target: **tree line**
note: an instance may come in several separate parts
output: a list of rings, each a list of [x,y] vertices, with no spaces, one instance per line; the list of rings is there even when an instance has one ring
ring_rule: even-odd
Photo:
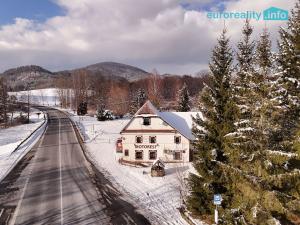
[[[8,128],[6,127],[11,126],[17,124],[29,123],[29,108],[24,105],[20,104],[17,100],[16,96],[8,94],[9,88],[9,86],[6,81],[5,78],[1,77],[0,80],[0,127]],[[22,113],[21,114],[15,117],[15,114],[17,111]],[[23,115],[22,112],[27,113],[27,116]]]
[[[192,99],[196,98],[204,83],[207,79],[207,75],[195,77],[189,76],[165,76],[159,75],[157,71],[153,71],[147,78],[131,82],[124,79],[113,79],[104,77],[100,75],[91,75],[85,70],[78,70],[67,76],[62,76],[55,81],[58,96],[61,106],[65,108],[71,108],[78,112],[78,114],[86,114],[90,110],[94,112],[99,111],[103,114],[105,109],[111,110],[116,116],[121,117],[128,113],[134,114],[143,104],[148,99],[151,101],[158,107],[165,110],[177,109],[178,92],[184,85]]]
[[[252,39],[253,28],[247,19],[242,31],[241,39],[237,44],[237,49],[236,53],[232,50],[226,29],[221,34],[213,51],[209,66],[210,70],[209,85],[205,85],[197,102],[203,117],[199,115],[194,119],[195,124],[193,131],[196,138],[194,144],[195,152],[194,163],[197,173],[191,174],[189,180],[190,194],[187,199],[188,209],[195,215],[210,224],[214,221],[213,217],[215,206],[213,202],[213,194],[221,194],[222,202],[219,208],[219,224],[300,224],[300,99],[300,0],[293,9],[286,28],[279,28],[278,52],[272,53],[269,31],[265,28],[257,41]]]

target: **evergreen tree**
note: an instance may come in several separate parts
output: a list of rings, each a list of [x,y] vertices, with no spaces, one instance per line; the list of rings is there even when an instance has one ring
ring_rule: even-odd
[[[232,51],[229,46],[229,40],[226,36],[226,30],[223,30],[221,37],[218,40],[218,45],[214,48],[210,66],[211,75],[210,76],[211,85],[204,88],[201,94],[199,106],[204,117],[198,115],[194,120],[195,125],[193,131],[197,141],[194,144],[196,150],[195,155],[194,166],[199,175],[193,174],[190,177],[189,182],[191,190],[191,194],[188,200],[188,206],[191,211],[199,214],[203,217],[207,217],[212,219],[211,215],[213,214],[214,206],[212,202],[213,195],[218,193],[224,195],[224,200],[222,203],[222,207],[226,208],[230,202],[231,193],[226,184],[230,183],[230,178],[223,173],[222,165],[227,163],[227,157],[225,153],[231,148],[231,137],[226,135],[234,131],[234,125],[233,125],[236,108],[232,100],[231,85],[230,81],[232,72],[232,64],[233,60]]]
[[[147,98],[147,95],[144,89],[140,88],[139,88],[137,92],[136,92],[132,98],[131,107],[130,109],[131,113],[131,114],[135,114],[142,105],[146,102]]]
[[[240,146],[244,148],[245,151],[252,149],[254,144],[250,134],[253,130],[252,124],[249,119],[252,115],[252,107],[254,104],[254,93],[253,89],[257,87],[254,80],[255,73],[254,75],[255,70],[254,66],[255,58],[254,56],[255,44],[251,37],[253,29],[247,19],[242,31],[242,40],[238,43],[237,64],[237,70],[236,74],[237,76],[234,82],[235,86],[234,85],[235,95],[235,100],[239,108],[239,119],[236,124],[238,133],[237,137]]]
[[[266,29],[262,34],[257,46],[256,52],[254,52],[254,42],[250,41],[252,30],[247,20],[243,30],[243,39],[238,45],[239,52],[237,57],[238,61],[237,71],[235,99],[239,107],[239,111],[235,137],[238,137],[234,147],[231,152],[228,152],[228,160],[230,163],[230,167],[223,167],[227,173],[233,173],[236,177],[232,180],[232,184],[229,188],[234,194],[231,204],[232,207],[238,209],[238,213],[234,214],[227,211],[223,212],[227,222],[231,220],[237,223],[258,224],[274,224],[276,220],[290,219],[296,215],[289,212],[288,200],[287,196],[290,196],[290,191],[286,192],[282,185],[288,190],[286,180],[292,181],[298,176],[287,168],[284,172],[284,165],[290,158],[295,156],[269,150],[269,139],[276,128],[276,120],[273,118],[277,116],[277,101],[272,94],[272,88],[270,80],[270,74],[272,66],[271,55],[271,44]],[[299,182],[292,182],[297,187],[288,189],[294,192],[299,186]],[[255,68],[255,58],[257,65]]]
[[[294,170],[290,165],[297,155],[292,152],[287,153],[276,150],[276,151],[270,149],[270,141],[274,130],[277,130],[278,111],[282,112],[282,107],[278,106],[277,98],[274,99],[273,90],[279,86],[273,84],[270,80],[272,64],[271,57],[271,44],[266,29],[263,33],[257,45],[256,54],[254,54],[254,42],[250,42],[251,29],[247,20],[243,32],[243,40],[239,43],[238,66],[237,77],[235,82],[237,85],[235,94],[235,99],[239,107],[239,113],[235,135],[238,139],[232,151],[227,152],[230,166],[224,167],[225,173],[232,173],[236,176],[232,181],[232,185],[227,187],[234,195],[230,206],[239,210],[235,214],[231,213],[227,210],[224,211],[224,218],[227,222],[231,220],[236,223],[259,224],[275,224],[275,220],[293,222],[297,221],[297,214],[292,209],[299,210],[299,198],[300,185],[299,172]],[[254,59],[256,59],[257,67],[254,66]],[[292,200],[288,198],[292,196]]]
[[[300,36],[300,1],[298,0],[295,7],[292,11],[286,28],[280,28],[280,41],[278,42],[279,52],[277,59],[278,67],[278,71],[274,85],[276,108],[277,113],[272,118],[276,128],[271,137],[270,154],[272,165],[272,175],[269,180],[270,187],[276,191],[282,207],[283,213],[277,213],[286,220],[292,223],[299,223],[300,201],[300,155],[299,139],[300,121],[300,58],[299,54],[300,50],[299,46]]]
[[[87,113],[87,102],[81,102],[78,107],[77,111],[77,115],[86,115]]]
[[[102,105],[98,106],[97,112],[96,117],[97,115],[97,120],[99,121],[103,121],[107,120],[105,112],[105,106],[104,104],[100,104]]]
[[[257,69],[254,74],[253,82],[256,88],[252,89],[252,95],[255,103],[252,107],[252,116],[250,120],[253,126],[254,130],[252,138],[256,139],[258,148],[262,151],[264,151],[269,148],[269,140],[272,133],[275,129],[275,125],[272,120],[273,115],[276,110],[276,101],[274,101],[274,94],[273,96],[274,85],[272,84],[273,60],[273,55],[271,51],[271,43],[270,39],[269,34],[265,27],[257,43],[256,53],[256,57],[255,55]]]
[[[190,98],[188,89],[186,83],[184,83],[182,88],[179,92],[178,101],[177,111],[180,112],[187,112],[191,110],[190,105]]]
[[[194,165],[198,173],[191,175],[189,180],[191,192],[188,202],[188,206],[191,211],[199,214],[208,221],[212,221],[213,207],[212,202],[213,194],[222,194],[224,200],[219,210],[222,224],[275,224],[279,221],[283,224],[299,224],[300,200],[300,188],[299,157],[296,151],[300,149],[299,137],[295,133],[299,127],[298,102],[299,98],[297,90],[299,82],[299,57],[293,53],[297,51],[298,42],[295,34],[300,34],[295,30],[299,29],[299,4],[297,4],[288,23],[288,30],[281,31],[281,42],[278,60],[281,66],[279,76],[276,82],[272,81],[272,63],[271,44],[267,30],[263,32],[255,50],[255,44],[251,40],[252,28],[247,20],[245,24],[242,39],[238,44],[237,65],[237,76],[234,80],[234,96],[232,96],[230,79],[232,58],[224,31],[213,53],[212,61],[210,65],[211,75],[211,85],[204,88],[200,98],[200,109],[203,114],[203,118],[199,116],[194,120],[195,124],[193,131],[196,137],[195,146],[196,150]],[[283,131],[288,128],[290,132],[284,132],[281,139],[276,136],[277,131]],[[294,130],[290,131],[290,123],[290,119],[294,124]],[[273,146],[274,140],[278,142],[280,146]],[[293,81],[294,86],[288,85],[289,81]]]
[[[235,194],[231,205],[235,207],[239,206],[239,211],[238,215],[232,215],[229,217],[241,223],[258,224],[272,224],[273,218],[272,212],[276,210],[278,214],[282,213],[280,198],[274,194],[270,184],[270,180],[272,176],[273,163],[268,151],[270,132],[273,128],[272,125],[271,115],[275,109],[272,101],[270,75],[272,64],[271,44],[267,30],[264,30],[257,44],[256,53],[254,50],[254,42],[249,42],[252,31],[247,20],[243,32],[243,40],[244,44],[239,44],[239,52],[242,57],[238,57],[238,67],[236,83],[238,84],[235,98],[240,110],[237,124],[237,131],[238,141],[234,149],[237,157],[230,157],[231,171],[235,170],[236,177],[233,181],[232,190]],[[243,84],[245,76],[242,74],[246,74],[246,78],[247,83]],[[244,55],[241,52],[249,52]],[[249,58],[249,64],[245,63]],[[247,45],[246,43],[253,43]]]
[[[268,80],[269,78],[272,67],[273,59],[273,55],[271,51],[271,46],[270,35],[267,29],[268,28],[264,28],[259,40],[258,39],[256,50],[256,55],[255,60],[256,58],[256,63],[258,66],[258,71],[259,73],[264,75],[264,78],[261,80]]]
[[[280,28],[280,41],[278,42],[279,52],[277,59],[279,72],[277,75],[276,85],[278,86],[277,91],[277,97],[280,103],[278,109],[282,115],[276,118],[279,128],[275,134],[273,142],[274,144],[273,148],[279,149],[283,151],[288,151],[292,148],[294,136],[299,128],[300,108],[300,58],[299,54],[300,50],[299,44],[300,36],[300,5],[299,0],[295,8],[292,12],[288,22],[288,28]]]

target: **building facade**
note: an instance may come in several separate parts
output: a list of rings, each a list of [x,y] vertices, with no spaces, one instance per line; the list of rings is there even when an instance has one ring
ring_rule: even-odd
[[[127,161],[138,162],[152,162],[158,159],[160,159],[166,162],[187,162],[191,161],[191,142],[194,138],[191,132],[192,126],[192,117],[197,114],[193,112],[160,112],[154,107],[150,101],[147,101],[138,111],[123,129],[121,132],[122,138],[123,159]]]

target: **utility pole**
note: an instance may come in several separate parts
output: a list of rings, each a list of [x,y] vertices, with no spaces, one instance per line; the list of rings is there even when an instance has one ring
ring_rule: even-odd
[[[29,124],[30,114],[30,100],[29,91],[29,87],[27,87],[27,115],[28,121],[27,121]]]

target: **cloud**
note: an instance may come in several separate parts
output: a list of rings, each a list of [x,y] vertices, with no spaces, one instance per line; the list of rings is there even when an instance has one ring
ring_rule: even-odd
[[[0,71],[12,67],[29,64],[37,64],[52,70],[68,69],[102,61],[116,61],[138,66],[149,71],[156,67],[161,73],[194,73],[206,67],[213,47],[223,27],[223,21],[207,19],[206,12],[186,9],[182,4],[196,4],[196,0],[120,0],[116,1],[106,0],[56,0],[56,4],[64,9],[66,15],[53,17],[42,23],[26,19],[16,18],[14,23],[0,27]],[[271,6],[281,7],[288,10],[294,5],[293,1],[277,0],[254,1],[250,0],[242,0],[238,1],[223,1],[225,11],[236,11],[255,10],[260,11]],[[226,24],[233,42],[238,41],[243,21],[239,20],[227,20]],[[273,42],[277,37],[276,31],[283,22],[270,21],[266,25],[271,30]],[[256,37],[265,25],[263,21],[253,21]]]

